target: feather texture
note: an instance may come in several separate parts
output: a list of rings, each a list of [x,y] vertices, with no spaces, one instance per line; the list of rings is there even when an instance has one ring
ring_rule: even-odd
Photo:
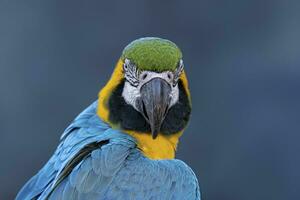
[[[41,170],[25,184],[17,196],[15,200],[26,200],[35,199],[42,200],[46,199],[55,200],[86,200],[143,199],[143,200],[158,199],[171,199],[190,200],[200,199],[200,193],[197,179],[194,173],[184,162],[175,159],[171,160],[151,160],[145,157],[136,147],[136,143],[135,139],[128,135],[117,130],[112,129],[96,115],[97,102],[95,102],[77,117],[61,136],[61,141],[53,155]]]

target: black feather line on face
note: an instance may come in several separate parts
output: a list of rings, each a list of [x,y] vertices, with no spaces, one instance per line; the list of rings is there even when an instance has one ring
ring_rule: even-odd
[[[115,89],[112,93],[109,99],[108,105],[109,111],[109,121],[114,124],[118,124],[124,130],[132,130],[147,133],[151,134],[151,130],[149,125],[142,115],[137,111],[131,105],[127,104],[122,96],[122,92],[124,87],[124,79]],[[179,99],[177,103],[171,107],[167,114],[161,127],[161,133],[164,135],[169,135],[177,133],[183,130],[188,123],[191,111],[191,108],[188,97],[186,93],[181,80],[180,79],[178,83],[179,91]]]

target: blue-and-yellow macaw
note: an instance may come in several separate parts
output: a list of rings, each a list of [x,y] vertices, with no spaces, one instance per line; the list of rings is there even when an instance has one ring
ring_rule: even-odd
[[[197,179],[191,168],[182,161],[175,159],[175,153],[179,138],[188,122],[191,110],[191,101],[187,78],[183,68],[182,54],[179,48],[171,41],[159,38],[148,37],[135,40],[126,46],[109,81],[100,92],[98,100],[81,113],[62,134],[59,144],[54,154],[41,170],[25,184],[17,196],[17,200],[43,199],[58,200],[113,200],[118,199],[157,200],[161,199],[196,200],[200,199],[200,193]]]

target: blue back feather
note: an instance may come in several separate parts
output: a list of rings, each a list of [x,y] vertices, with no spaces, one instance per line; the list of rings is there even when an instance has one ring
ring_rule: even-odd
[[[143,156],[141,152],[136,148],[136,142],[134,138],[117,130],[111,128],[96,115],[97,102],[95,102],[80,114],[63,133],[59,144],[54,154],[40,171],[26,183],[18,194],[15,200],[26,200],[35,199],[42,200],[46,199],[61,200],[89,200],[140,199],[146,200],[151,199],[200,200],[200,192],[197,179],[192,170],[183,162],[177,159],[169,160],[151,160]]]

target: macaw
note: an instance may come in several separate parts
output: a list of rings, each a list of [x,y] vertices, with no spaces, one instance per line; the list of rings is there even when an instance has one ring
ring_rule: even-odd
[[[58,146],[53,155],[40,171],[27,182],[17,195],[16,200],[78,200],[125,200],[129,199],[146,200],[200,200],[200,191],[198,181],[192,169],[182,161],[174,158],[178,141],[188,123],[191,111],[191,99],[183,63],[181,50],[176,44],[168,40],[155,37],[147,37],[135,40],[125,47],[110,79],[98,95],[98,99],[79,115],[75,119],[66,129],[62,135]]]

